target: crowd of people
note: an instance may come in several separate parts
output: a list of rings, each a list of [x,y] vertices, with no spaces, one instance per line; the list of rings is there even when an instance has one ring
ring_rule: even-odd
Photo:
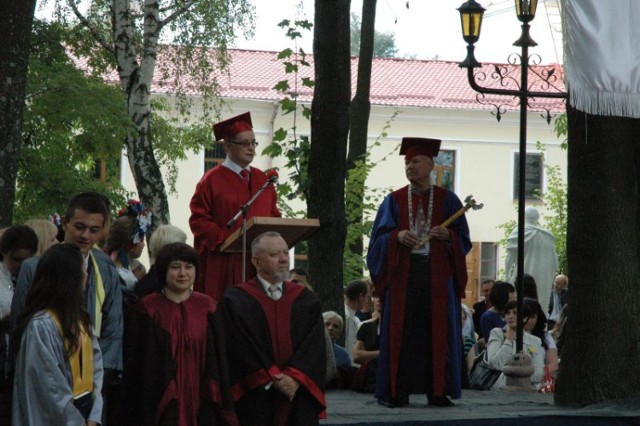
[[[512,283],[488,281],[481,283],[483,299],[470,309],[461,304],[467,280],[465,258],[471,244],[462,204],[455,194],[432,184],[430,178],[441,141],[419,138],[403,138],[401,151],[409,184],[385,197],[373,226],[367,260],[371,278],[356,279],[344,286],[344,318],[335,311],[322,312],[321,303],[313,292],[313,282],[303,268],[290,269],[288,243],[278,232],[268,231],[253,238],[247,252],[223,251],[220,246],[240,225],[233,217],[279,216],[275,191],[263,171],[251,166],[257,144],[248,112],[214,125],[215,137],[222,140],[227,159],[204,175],[191,201],[190,229],[194,237],[194,247],[187,244],[187,233],[173,225],[161,225],[150,234],[153,217],[141,201],[131,200],[112,218],[109,198],[90,190],[71,197],[63,218],[56,215],[5,228],[0,238],[0,404],[0,425],[147,425],[309,425],[326,416],[325,389],[345,389],[373,393],[378,403],[392,408],[407,405],[411,394],[423,393],[431,406],[448,407],[459,397],[476,354],[486,351],[490,365],[499,370],[513,353],[517,311]],[[533,286],[524,306],[525,348],[535,358],[532,385],[539,386],[558,371],[562,326],[566,318],[567,277],[559,275],[550,298],[548,323]],[[148,241],[150,269],[138,261]]]

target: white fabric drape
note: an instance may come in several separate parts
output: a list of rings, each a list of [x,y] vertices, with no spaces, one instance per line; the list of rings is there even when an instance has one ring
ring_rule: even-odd
[[[566,84],[569,90],[571,106],[590,114],[623,116],[633,118],[640,118],[640,27],[638,23],[640,16],[640,0],[565,0],[563,9],[564,19],[565,65]]]

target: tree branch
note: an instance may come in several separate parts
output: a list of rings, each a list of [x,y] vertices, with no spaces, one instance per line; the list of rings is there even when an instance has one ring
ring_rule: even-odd
[[[182,14],[186,13],[189,8],[195,4],[198,0],[190,0],[185,2],[183,6],[176,9],[173,13],[169,15],[159,23],[159,28],[163,28],[166,24],[172,21]]]
[[[79,10],[73,0],[67,0],[67,3],[74,13],[76,17],[80,20],[81,24],[85,26],[89,31],[100,46],[105,49],[112,54],[116,53],[111,43],[104,39],[100,33],[91,23]]]

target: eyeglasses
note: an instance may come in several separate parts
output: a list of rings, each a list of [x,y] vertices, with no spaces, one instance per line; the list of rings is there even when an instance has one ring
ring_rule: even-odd
[[[258,142],[254,140],[255,141],[245,141],[241,142],[235,141],[229,141],[229,143],[236,145],[242,146],[244,148],[248,148],[252,146],[255,148],[260,144]]]

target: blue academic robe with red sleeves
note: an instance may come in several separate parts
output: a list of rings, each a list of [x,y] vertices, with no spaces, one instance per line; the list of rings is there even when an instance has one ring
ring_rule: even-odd
[[[383,305],[376,396],[380,400],[390,401],[397,396],[398,370],[402,345],[404,319],[412,313],[405,311],[411,249],[399,243],[397,237],[399,231],[409,229],[408,198],[409,185],[388,195],[379,209],[373,227],[367,258],[368,265],[376,291],[382,298]],[[458,399],[461,394],[461,324],[460,299],[464,297],[467,278],[465,256],[471,247],[467,222],[463,215],[449,226],[451,237],[450,244],[434,239],[430,240],[431,299],[423,302],[431,304],[432,367],[433,373],[432,384],[426,384],[427,394],[431,385],[432,394],[438,396],[449,395]],[[463,206],[455,194],[437,186],[433,186],[434,193],[432,227],[442,223]],[[417,216],[418,197],[413,196],[413,218]],[[422,197],[425,216],[428,209],[428,197]]]
[[[223,165],[218,165],[204,174],[197,186],[190,203],[191,215],[189,220],[190,228],[194,235],[194,245],[199,254],[199,277],[195,285],[195,290],[205,293],[217,301],[221,299],[226,288],[242,283],[242,253],[224,253],[219,251],[220,244],[242,225],[242,218],[238,220],[234,226],[228,229],[226,225],[246,202],[258,191],[267,180],[266,174],[257,168],[251,167],[249,188],[240,175]],[[247,220],[255,216],[268,217],[280,217],[281,215],[276,205],[277,197],[274,187],[270,184],[254,202],[247,212]],[[246,263],[245,280],[256,276],[248,254]]]

